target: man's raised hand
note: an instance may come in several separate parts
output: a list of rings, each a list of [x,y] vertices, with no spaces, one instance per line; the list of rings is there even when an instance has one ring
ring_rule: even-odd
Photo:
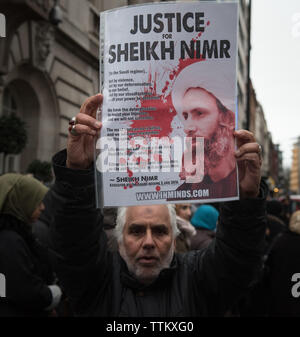
[[[259,192],[259,188],[261,177],[261,167],[262,163],[261,154],[261,148],[259,144],[255,141],[254,135],[250,132],[246,130],[239,130],[234,132],[237,142],[237,151],[235,152],[235,156],[237,160],[238,167],[239,177],[240,194],[241,198],[254,198],[258,196]]]
[[[86,169],[92,164],[94,157],[94,149],[95,139],[99,134],[100,130],[102,126],[101,122],[96,120],[96,115],[97,111],[101,106],[104,97],[100,94],[90,97],[85,101],[81,107],[80,112],[76,116],[76,123],[73,127],[73,133],[69,132],[67,144],[67,156],[66,167],[74,169]],[[72,129],[70,127],[69,131]]]

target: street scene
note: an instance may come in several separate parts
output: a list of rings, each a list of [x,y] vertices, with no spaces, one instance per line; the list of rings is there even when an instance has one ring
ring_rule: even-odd
[[[37,317],[41,318],[86,317],[104,317],[109,319],[100,322],[100,330],[106,335],[123,332],[137,335],[159,333],[199,333],[200,327],[196,319],[202,317],[300,317],[300,123],[298,98],[300,89],[300,4],[298,0],[290,0],[284,5],[278,0],[195,1],[123,0],[0,0],[0,317]]]

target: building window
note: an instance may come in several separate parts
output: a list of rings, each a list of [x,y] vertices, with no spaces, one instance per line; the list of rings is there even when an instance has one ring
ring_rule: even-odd
[[[15,170],[15,156],[11,155],[9,155],[7,159],[6,166],[6,171],[9,172],[14,172]]]
[[[238,84],[238,101],[240,105],[243,105],[244,101],[243,103],[243,95],[239,82]]]
[[[244,44],[245,38],[243,30],[241,23],[241,19],[239,19],[239,34],[240,40],[242,43],[243,44]]]
[[[97,38],[99,38],[100,21],[99,14],[93,10],[91,7],[90,12],[90,18],[91,16],[90,25],[91,23],[90,30],[91,34]]]
[[[245,68],[242,60],[241,55],[242,54],[238,53],[238,62],[239,70],[241,74],[243,79],[245,78]]]
[[[245,5],[244,0],[240,0],[239,5],[240,3],[240,8],[243,13],[245,12]]]
[[[15,113],[17,114],[18,110],[17,104],[14,96],[10,89],[6,88],[4,89],[3,100],[3,109],[2,113],[4,114],[8,114]]]
[[[97,5],[98,1],[96,0],[88,0],[93,6],[97,7]]]
[[[3,98],[2,113],[3,115],[18,114],[18,107],[17,102],[13,93],[9,88],[4,88]],[[3,162],[4,160],[4,156],[2,153],[0,156],[0,173],[11,172],[15,172],[16,170],[16,155],[8,155],[5,159],[5,163]]]

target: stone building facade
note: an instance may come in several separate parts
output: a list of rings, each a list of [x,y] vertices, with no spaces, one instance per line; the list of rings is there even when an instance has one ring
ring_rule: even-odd
[[[278,144],[274,144],[272,138],[272,134],[269,132],[262,105],[257,101],[255,90],[250,82],[250,121],[249,130],[254,133],[256,140],[262,147],[262,175],[268,183],[270,190],[276,188],[280,189],[282,193],[286,193],[287,191],[285,187],[283,167],[283,163],[282,152]]]
[[[7,37],[0,40],[0,92],[2,104],[1,113],[16,112],[26,123],[28,131],[28,143],[22,155],[7,159],[6,170],[11,171],[24,171],[32,160],[37,159],[50,161],[53,154],[58,150],[65,147],[69,119],[77,113],[84,99],[98,91],[98,44],[99,10],[126,3],[119,1],[101,1],[101,6],[95,6],[94,1],[71,0],[60,0],[59,5],[63,13],[62,23],[57,27],[49,22],[49,12],[54,5],[54,1],[48,0],[25,0],[21,1],[1,0],[1,11],[7,18]]]
[[[59,0],[58,4],[62,12],[62,22],[57,26],[49,22],[49,13],[57,1],[51,0],[1,0],[0,12],[5,15],[7,23],[6,32],[6,38],[0,38],[0,114],[15,112],[26,122],[29,139],[27,146],[21,155],[8,157],[6,163],[6,171],[15,171],[24,172],[31,161],[37,158],[43,161],[50,161],[53,154],[66,146],[66,142],[69,119],[76,114],[85,98],[98,92],[99,18],[99,12],[104,10],[127,5],[149,2],[144,0]],[[239,127],[245,127],[247,92],[247,45],[247,0],[241,0],[240,13],[239,69],[238,79],[239,103]],[[0,169],[4,157],[0,155]]]

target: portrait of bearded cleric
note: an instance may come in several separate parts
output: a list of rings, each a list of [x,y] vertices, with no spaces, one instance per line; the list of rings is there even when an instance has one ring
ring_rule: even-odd
[[[234,155],[235,146],[233,133],[235,129],[235,116],[234,112],[225,106],[221,100],[220,96],[228,95],[228,88],[222,89],[220,84],[216,85],[204,80],[200,81],[195,80],[195,85],[191,84],[191,79],[188,73],[192,71],[194,73],[197,64],[187,67],[193,70],[184,69],[180,75],[184,80],[179,79],[179,84],[175,84],[174,94],[172,94],[173,104],[184,131],[185,137],[190,139],[183,154],[181,171],[179,175],[180,179],[186,181],[176,190],[205,190],[210,195],[205,194],[207,198],[222,198],[233,197],[237,195],[237,186],[236,163]],[[202,163],[203,167],[202,174],[200,179],[191,179],[196,175],[197,168],[191,160],[185,160],[185,156],[190,154],[189,158],[194,158],[196,151],[196,143],[197,137],[202,138],[203,140],[204,153]],[[198,76],[201,77],[201,71]],[[198,194],[195,199],[199,198]],[[218,96],[214,94],[217,92]]]

